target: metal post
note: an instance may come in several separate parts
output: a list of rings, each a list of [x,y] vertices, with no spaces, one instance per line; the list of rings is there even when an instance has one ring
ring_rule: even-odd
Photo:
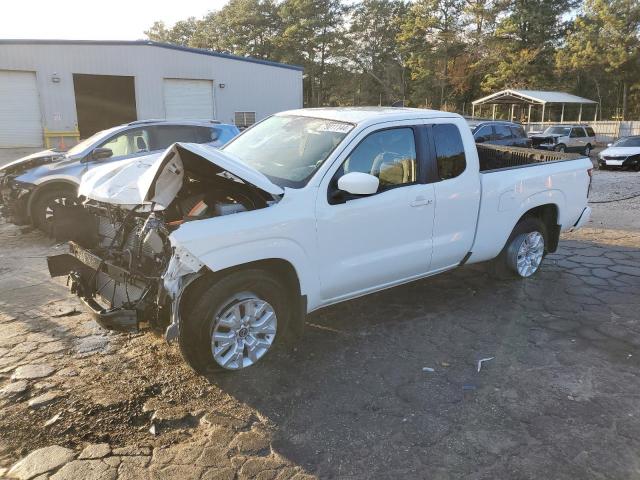
[[[510,113],[510,117],[509,121],[513,121],[514,111],[514,105],[516,104],[511,104]]]
[[[492,119],[495,120],[496,112],[496,104],[493,104],[492,109]]]
[[[472,115],[471,115],[473,119],[475,116],[475,104],[472,104]]]
[[[531,123],[531,110],[532,106],[530,103],[528,106],[528,110],[527,123]]]
[[[582,111],[583,106],[584,105],[580,104],[578,120],[578,123],[581,123]]]
[[[596,104],[596,106],[594,118],[594,122],[598,121],[597,120],[598,110],[598,104]]]
[[[564,114],[565,104],[563,103],[562,102],[561,118],[561,123],[565,122],[564,121]]]
[[[542,106],[542,126],[544,129],[545,115],[545,111],[546,103],[543,103]]]

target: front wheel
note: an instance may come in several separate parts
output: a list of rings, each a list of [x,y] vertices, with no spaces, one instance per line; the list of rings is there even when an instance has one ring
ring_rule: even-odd
[[[242,270],[227,275],[201,291],[187,317],[183,319],[180,330],[179,340],[181,351],[186,361],[197,373],[206,374],[218,371],[238,371],[254,365],[275,348],[284,335],[291,313],[285,287],[277,278],[262,270]]]
[[[500,255],[496,258],[494,270],[498,277],[503,278],[511,277],[528,278],[534,275],[539,269],[542,261],[546,252],[546,229],[544,223],[539,219],[535,217],[523,218],[517,225],[516,225]]]
[[[556,151],[561,153],[565,153],[566,151],[566,146],[563,144],[559,144],[553,149]]]
[[[48,235],[52,235],[55,216],[61,208],[78,205],[77,193],[71,188],[67,187],[62,187],[45,191],[39,194],[35,200],[31,211],[31,215],[34,225]]]

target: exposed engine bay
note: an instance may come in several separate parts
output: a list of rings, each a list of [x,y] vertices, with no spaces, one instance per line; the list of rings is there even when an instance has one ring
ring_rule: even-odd
[[[67,276],[72,292],[77,294],[92,311],[96,320],[104,327],[112,329],[133,329],[143,322],[164,331],[171,321],[171,311],[177,292],[167,291],[167,279],[168,269],[175,277],[177,253],[170,237],[171,233],[186,223],[235,214],[267,207],[277,202],[277,197],[243,180],[212,162],[204,160],[192,151],[178,144],[171,148],[150,168],[133,179],[142,201],[138,205],[121,204],[85,198],[81,206],[71,207],[62,215],[55,215],[60,223],[54,230],[70,232],[70,254],[48,257],[49,269],[52,276]],[[121,171],[108,173],[109,188],[113,191],[113,179],[123,175]],[[124,182],[116,186],[121,190],[131,193],[132,184]],[[152,177],[147,188],[140,188],[140,182]]]

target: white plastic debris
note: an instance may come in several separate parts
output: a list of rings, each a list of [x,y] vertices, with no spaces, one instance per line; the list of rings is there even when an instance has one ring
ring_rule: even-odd
[[[433,368],[429,367],[423,367],[422,370],[424,372],[430,372],[432,373],[436,371]]]
[[[484,358],[479,360],[477,364],[477,372],[479,373],[482,367],[483,362],[487,362],[492,360],[496,357],[487,357],[489,358]]]

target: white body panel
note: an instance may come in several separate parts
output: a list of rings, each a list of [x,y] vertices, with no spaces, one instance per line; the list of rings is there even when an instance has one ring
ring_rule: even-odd
[[[489,172],[480,174],[482,189],[482,194],[476,236],[469,262],[478,262],[492,259],[497,256],[505,244],[514,226],[524,213],[540,205],[553,204],[558,208],[558,223],[563,231],[572,228],[582,214],[587,204],[587,194],[589,183],[588,169],[593,168],[590,159],[585,158],[579,160],[558,162]]]
[[[261,209],[185,223],[171,234],[171,242],[181,251],[186,251],[214,272],[260,260],[280,259],[290,263],[298,276],[301,293],[307,296],[307,311],[451,269],[469,257],[470,262],[489,260],[500,252],[517,222],[528,210],[543,205],[555,205],[558,211],[558,222],[563,230],[588,221],[587,196],[591,163],[587,158],[497,170],[480,174],[478,155],[472,135],[465,121],[459,115],[425,110],[399,109],[354,109],[309,109],[283,113],[350,122],[356,125],[319,168],[305,186],[295,189],[270,185],[253,170],[221,152],[210,156],[206,147],[198,147],[197,154],[235,174],[243,180],[273,194],[282,193],[272,205]],[[433,125],[439,123],[454,124],[460,132],[466,157],[466,169],[456,177],[440,181],[399,185],[370,196],[350,198],[342,203],[328,202],[328,188],[335,173],[361,140],[371,133],[392,127]]]

